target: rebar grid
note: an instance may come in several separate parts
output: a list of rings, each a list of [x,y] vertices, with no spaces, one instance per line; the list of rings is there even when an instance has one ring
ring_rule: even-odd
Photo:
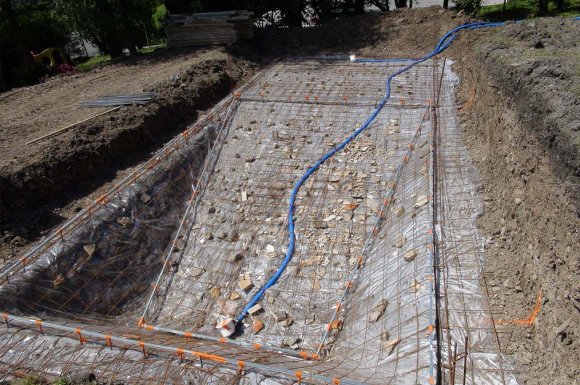
[[[483,207],[483,201],[478,189],[478,176],[465,147],[456,114],[457,109],[453,96],[455,76],[447,67],[442,76],[442,91],[439,112],[439,136],[437,140],[440,147],[439,163],[441,176],[437,182],[440,190],[438,236],[440,243],[443,296],[442,300],[443,336],[442,356],[450,377],[454,383],[475,384],[485,383],[496,384],[517,384],[513,370],[506,358],[501,354],[492,316],[484,289],[480,286],[485,258],[483,248],[484,240],[481,234],[477,231],[476,220]]]
[[[0,358],[13,375],[17,368],[58,376],[69,373],[72,367],[87,367],[101,377],[126,383],[188,381],[195,384],[234,383],[255,371],[282,384],[294,382],[343,384],[424,383],[435,381],[433,261],[431,114],[424,113],[433,97],[435,63],[427,61],[394,80],[392,98],[368,131],[322,166],[307,183],[296,201],[297,247],[292,262],[276,286],[272,287],[260,303],[261,309],[246,318],[242,333],[231,340],[220,338],[214,326],[221,317],[234,316],[277,267],[285,252],[287,198],[292,184],[312,162],[342,140],[369,115],[384,91],[384,79],[402,65],[355,63],[318,60],[288,61],[273,65],[219,105],[209,117],[185,132],[126,182],[64,226],[26,256],[26,264],[11,267],[0,274],[9,281],[0,286],[1,309],[15,315],[5,315],[6,327],[1,337]],[[27,351],[43,351],[27,363],[23,362]],[[58,350],[42,348],[60,342],[64,347]],[[17,328],[36,328],[41,335]],[[241,282],[247,280],[253,287],[243,288]],[[443,98],[452,98],[447,86]]]

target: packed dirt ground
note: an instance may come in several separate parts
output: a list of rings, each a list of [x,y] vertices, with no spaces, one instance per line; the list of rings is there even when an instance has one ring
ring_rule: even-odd
[[[458,90],[466,141],[479,172],[486,206],[478,224],[486,237],[487,264],[483,275],[495,319],[505,321],[496,325],[502,350],[511,357],[523,383],[573,384],[578,379],[580,290],[578,179],[580,172],[580,46],[579,22],[557,18],[539,20],[500,29],[465,33],[444,55],[456,61],[453,67],[461,79]],[[392,12],[387,15],[364,15],[338,20],[322,28],[258,33],[254,41],[225,48],[173,50],[101,67],[86,73],[54,78],[42,84],[0,95],[0,255],[5,261],[19,255],[55,225],[109,188],[112,184],[197,117],[198,111],[209,107],[262,67],[281,56],[346,55],[383,58],[417,57],[429,51],[446,31],[468,19],[436,7]],[[28,147],[25,142],[100,111],[81,108],[78,103],[107,94],[152,91],[160,93],[159,99],[145,106],[128,106],[78,126],[58,136]],[[540,295],[541,310],[533,312]],[[530,320],[529,324],[509,320]]]

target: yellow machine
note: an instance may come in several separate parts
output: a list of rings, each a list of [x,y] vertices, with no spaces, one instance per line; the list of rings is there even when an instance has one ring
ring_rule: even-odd
[[[64,52],[61,48],[47,48],[38,54],[30,53],[36,62],[43,65],[48,69],[54,69],[59,66],[63,64],[70,64],[68,59]]]

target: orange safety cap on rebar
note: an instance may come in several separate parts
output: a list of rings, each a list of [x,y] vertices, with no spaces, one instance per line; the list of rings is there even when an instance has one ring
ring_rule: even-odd
[[[299,382],[302,381],[303,377],[303,373],[300,371],[296,371],[295,373],[296,377]]]

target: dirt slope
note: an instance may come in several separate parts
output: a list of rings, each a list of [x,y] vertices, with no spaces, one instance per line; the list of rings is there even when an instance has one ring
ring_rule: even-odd
[[[460,99],[464,102],[463,114],[466,138],[472,155],[481,173],[485,203],[485,211],[478,224],[488,238],[485,277],[495,318],[509,323],[497,326],[502,349],[512,357],[524,384],[576,384],[579,377],[580,278],[578,184],[580,137],[580,97],[579,30],[575,21],[562,19],[545,19],[523,25],[508,26],[499,31],[482,32],[460,39],[459,44],[472,46],[473,50],[462,52],[457,67],[462,78]],[[540,294],[541,307],[535,317],[536,300]],[[529,325],[512,320],[531,321]]]
[[[1,249],[4,258],[13,255],[45,229],[64,219],[57,214],[59,208],[92,191],[115,176],[116,172],[147,158],[151,152],[196,118],[198,111],[210,107],[233,89],[237,83],[254,72],[255,64],[233,57],[220,48],[187,53],[169,51],[160,56],[107,66],[88,73],[52,79],[46,83],[13,91],[1,96],[0,112],[2,136],[0,142],[0,238],[4,241]],[[160,98],[144,106],[127,106],[79,125],[55,137],[30,145],[24,143],[46,133],[97,113],[103,109],[89,109],[81,107],[77,103],[104,95],[119,93],[137,93],[144,91],[157,91]]]

